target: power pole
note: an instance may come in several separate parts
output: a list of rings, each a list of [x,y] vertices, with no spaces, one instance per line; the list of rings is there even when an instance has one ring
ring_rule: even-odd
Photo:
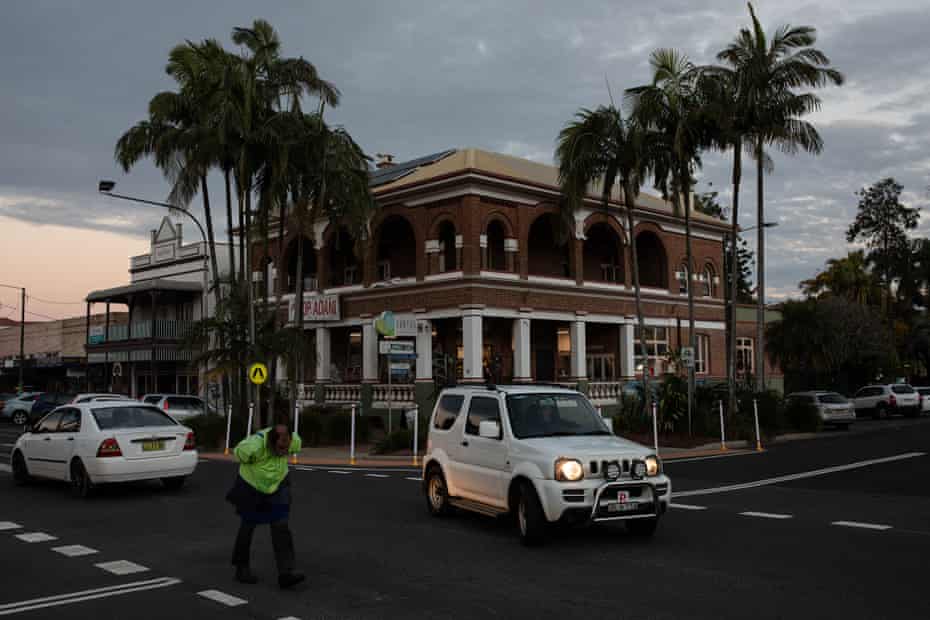
[[[26,290],[23,286],[21,289],[21,313],[20,332],[19,377],[19,392],[24,391],[24,364],[25,364],[24,349],[25,311],[26,295]]]

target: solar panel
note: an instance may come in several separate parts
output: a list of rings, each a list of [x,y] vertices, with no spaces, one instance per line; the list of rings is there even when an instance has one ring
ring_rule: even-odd
[[[370,173],[370,186],[375,187],[392,182],[411,174],[421,167],[434,163],[456,152],[455,148],[424,156],[394,165],[375,170]]]

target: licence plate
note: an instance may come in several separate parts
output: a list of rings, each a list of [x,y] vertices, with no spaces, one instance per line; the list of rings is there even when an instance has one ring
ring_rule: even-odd
[[[146,441],[142,443],[142,448],[143,452],[160,451],[164,450],[165,446],[165,441]]]
[[[632,502],[634,503],[614,503],[608,504],[608,512],[612,513],[621,512],[635,511],[638,507],[638,503]]]

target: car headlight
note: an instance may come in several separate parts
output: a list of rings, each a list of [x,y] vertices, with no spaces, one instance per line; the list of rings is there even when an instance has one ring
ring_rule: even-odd
[[[662,466],[661,462],[658,457],[654,455],[646,456],[645,463],[646,471],[646,475],[651,477],[660,475],[662,472]]]
[[[555,462],[555,476],[556,480],[561,481],[575,482],[581,480],[584,475],[584,470],[581,462],[575,459],[561,458]]]

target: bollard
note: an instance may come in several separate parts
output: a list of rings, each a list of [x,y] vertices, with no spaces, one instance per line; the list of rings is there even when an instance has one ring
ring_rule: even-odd
[[[294,434],[297,435],[299,434],[299,426],[300,408],[299,404],[295,403],[294,420]],[[292,463],[296,465],[298,461],[298,455],[295,453],[292,457]]]
[[[413,466],[418,468],[418,429],[419,415],[418,408],[414,408],[413,425]]]
[[[763,451],[761,440],[759,423],[758,412],[757,400],[755,398],[753,401],[755,421],[756,440],[757,438],[756,447],[756,451]]]
[[[724,421],[723,404],[721,399],[719,402],[719,415],[720,419],[721,439],[721,451],[726,451],[727,449],[725,437],[725,430]]]
[[[351,420],[350,443],[350,465],[356,465],[355,446],[356,412],[356,405],[352,403],[351,410]]]
[[[224,455],[228,455],[230,447],[231,424],[232,412],[232,405],[230,404],[227,408],[227,427],[226,431],[225,444]]]
[[[658,456],[659,450],[658,438],[657,427],[657,405],[654,401],[652,404],[653,423],[654,443],[654,447],[656,455]]]
[[[247,430],[246,437],[251,436],[252,432],[253,415],[254,411],[254,403],[249,403],[248,411],[249,411],[248,415]]]

